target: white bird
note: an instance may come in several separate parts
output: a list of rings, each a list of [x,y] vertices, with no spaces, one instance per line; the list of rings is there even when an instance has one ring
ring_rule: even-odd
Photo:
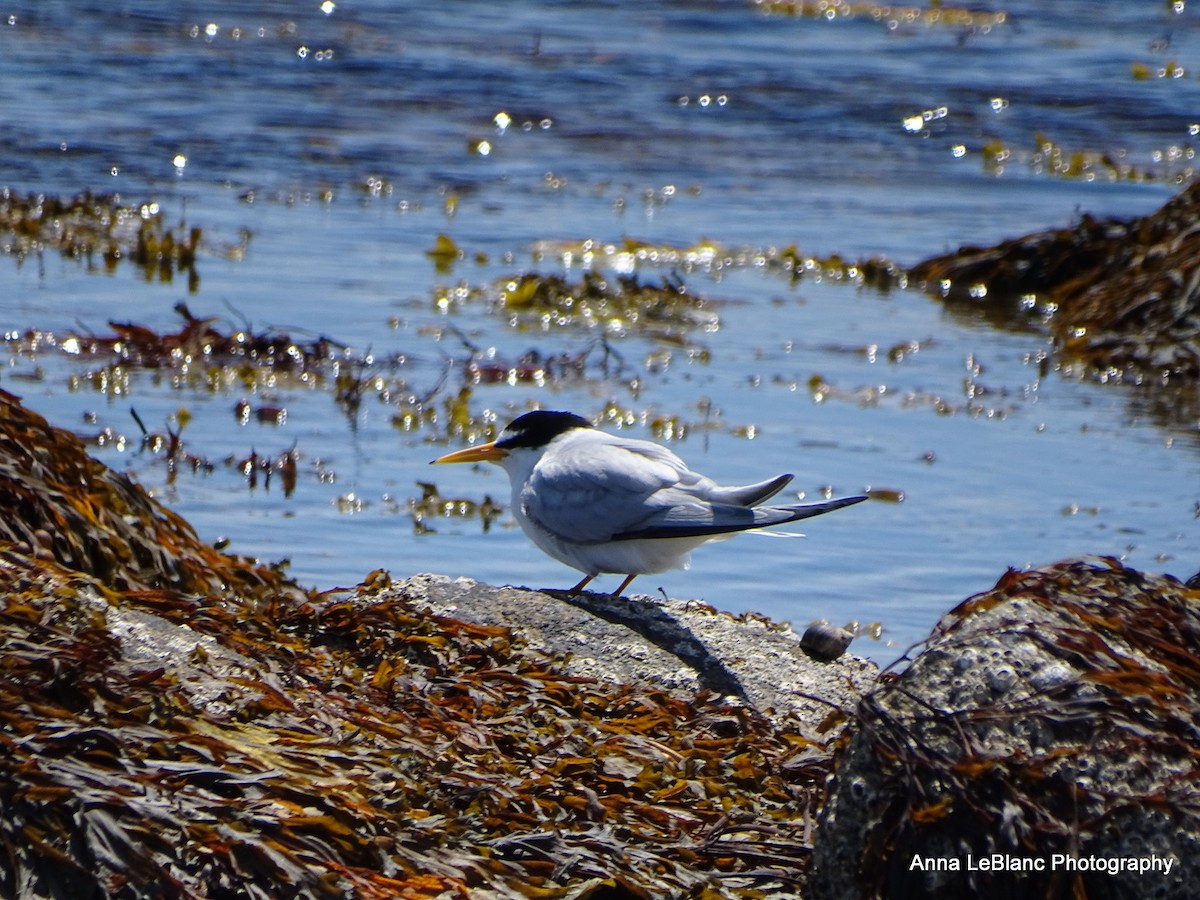
[[[782,490],[794,478],[790,473],[753,485],[727,487],[693,471],[672,451],[651,442],[612,435],[595,429],[587,419],[565,411],[533,411],[517,418],[504,428],[495,441],[453,452],[432,461],[437,464],[489,461],[505,469],[511,482],[513,515],[526,534],[543,552],[586,575],[568,594],[577,595],[598,573],[619,574],[626,576],[614,595],[620,595],[637,575],[688,567],[690,551],[709,541],[726,538],[737,532],[797,521],[858,503],[868,498],[858,495],[810,504],[763,507],[759,505]]]

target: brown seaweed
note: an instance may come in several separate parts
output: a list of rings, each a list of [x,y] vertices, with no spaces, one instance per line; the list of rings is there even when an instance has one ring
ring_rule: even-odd
[[[944,5],[936,0],[927,6],[899,5],[861,0],[753,0],[753,5],[763,13],[832,21],[837,19],[862,18],[889,24],[940,26],[956,28],[976,28],[984,31],[1009,23],[1009,14],[1002,10],[982,10]]]
[[[78,437],[48,425],[44,419],[26,409],[14,395],[0,390],[0,507],[6,511],[0,519],[0,541],[8,542],[20,552],[49,559],[66,568],[96,578],[107,587],[119,590],[176,590],[203,595],[270,585],[288,596],[301,596],[305,593],[269,568],[221,554],[199,541],[189,523],[151,498],[128,476],[111,470],[88,455]]]
[[[802,883],[829,758],[826,748],[791,718],[775,722],[711,695],[681,696],[644,684],[615,685],[567,674],[557,660],[524,646],[505,628],[471,625],[427,612],[419,596],[397,595],[386,573],[375,573],[351,596],[308,592],[271,567],[218,552],[131,481],[89,458],[78,440],[0,394],[0,695],[0,894],[150,896],[468,897],[487,892],[503,896],[765,896]]]
[[[181,224],[178,232],[165,226],[160,205],[152,200],[130,206],[119,194],[95,194],[87,190],[69,198],[42,194],[22,195],[5,186],[0,192],[0,249],[22,260],[31,256],[38,257],[47,248],[56,249],[64,256],[82,261],[89,267],[112,273],[123,260],[129,260],[140,270],[147,281],[157,279],[165,283],[173,282],[175,272],[186,274],[190,293],[196,293],[200,284],[195,260],[201,245],[202,229]]]
[[[965,246],[951,254],[926,260],[911,268],[909,278],[951,306],[981,312],[1003,327],[1046,330],[1052,335],[1057,353],[1068,363],[1078,363],[1105,379],[1181,385],[1192,407],[1198,402],[1194,392],[1200,376],[1200,181],[1148,216],[1129,219],[1099,219],[1086,215],[1073,227],[1033,233],[986,248]]]
[[[1190,856],[1200,804],[1200,621],[1196,609],[1200,594],[1171,577],[1138,572],[1113,559],[1071,560],[1031,572],[1009,571],[992,590],[967,599],[944,617],[913,660],[904,657],[863,700],[841,749],[835,817],[822,823],[818,881],[845,884],[844,862],[855,859],[855,896],[1097,897],[1132,896],[1151,889],[1160,896],[1188,896],[1195,863]],[[974,859],[1050,860],[1052,856],[1172,856],[1176,869],[1170,878],[1137,874],[1118,880],[1112,873],[1043,864],[1036,869],[992,871],[966,866],[949,875],[932,877],[912,860],[968,856]]]

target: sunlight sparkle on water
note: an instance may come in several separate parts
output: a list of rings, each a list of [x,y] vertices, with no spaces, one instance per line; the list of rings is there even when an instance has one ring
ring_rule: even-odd
[[[384,565],[398,575],[424,569],[500,583],[561,582],[504,517],[488,532],[464,518],[413,534],[404,503],[432,456],[535,404],[565,408],[681,447],[712,473],[746,480],[795,467],[809,496],[820,483],[893,485],[906,499],[819,522],[807,543],[730,541],[644,588],[797,620],[835,608],[860,621],[882,620],[898,645],[922,637],[944,610],[1011,567],[1100,552],[1190,575],[1197,557],[1194,510],[1195,439],[1129,386],[1058,368],[1054,349],[1037,330],[1009,332],[989,320],[992,300],[950,305],[900,287],[878,294],[858,263],[879,256],[905,267],[965,243],[984,247],[1043,227],[1148,214],[1169,198],[1200,144],[1198,34],[1171,4],[1054,4],[1009,0],[1003,13],[964,10],[961,3],[659,4],[648,14],[633,0],[601,4],[398,4],[384,0],[312,0],[283,15],[217,23],[198,11],[181,27],[152,31],[168,45],[106,68],[108,50],[142,47],[156,18],[76,14],[72,4],[38,3],[37,44],[0,55],[11,178],[22,190],[70,197],[112,172],[104,187],[129,198],[114,232],[185,242],[196,228],[194,284],[158,264],[136,268],[126,246],[106,255],[3,254],[4,332],[16,335],[2,384],[58,423],[76,429],[87,405],[99,455],[156,489],[204,535],[264,559],[292,557],[299,578],[323,589]],[[244,379],[197,337],[168,348],[176,375],[132,363],[141,331],[114,332],[110,319],[186,339],[210,320],[247,354],[271,324],[345,346],[344,367],[308,366],[280,344],[278,366]],[[501,302],[501,290],[586,272],[592,284],[627,276],[665,285],[660,303],[613,308],[614,299],[517,310]],[[131,405],[153,430],[183,405],[195,416],[180,440],[217,467],[170,480],[163,460],[132,426]],[[275,458],[292,446],[301,464],[295,493],[249,483],[231,466],[252,453]],[[452,497],[504,493],[503,472],[438,471]],[[451,277],[439,272],[424,251],[445,231],[458,249]],[[1062,313],[1033,291],[1012,300],[1035,323]],[[968,293],[981,278],[935,276],[932,293]],[[180,109],[178,85],[203,84]],[[1099,513],[1060,517],[1068,502]],[[465,431],[446,425],[461,404]],[[249,416],[230,413],[245,392]]]

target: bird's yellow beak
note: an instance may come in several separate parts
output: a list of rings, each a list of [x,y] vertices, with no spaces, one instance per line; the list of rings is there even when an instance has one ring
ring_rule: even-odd
[[[440,464],[478,462],[499,462],[509,454],[503,449],[496,447],[494,441],[477,446],[465,448],[442,456],[432,461],[432,464]]]

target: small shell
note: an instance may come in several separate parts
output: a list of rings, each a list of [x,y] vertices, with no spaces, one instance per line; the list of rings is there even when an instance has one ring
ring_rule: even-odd
[[[809,657],[822,662],[829,662],[838,658],[844,653],[855,635],[845,629],[826,623],[815,623],[806,630],[800,641],[801,646]]]

